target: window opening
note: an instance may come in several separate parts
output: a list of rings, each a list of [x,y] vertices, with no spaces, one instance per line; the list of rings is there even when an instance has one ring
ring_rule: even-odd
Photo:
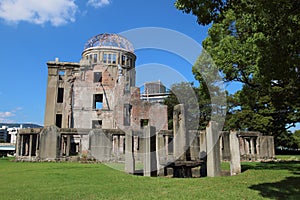
[[[102,81],[102,72],[94,72],[94,83],[101,83]]]
[[[103,107],[103,94],[95,94],[94,97],[94,109],[98,110],[96,109],[102,109]]]
[[[124,126],[130,126],[130,122],[131,110],[132,106],[129,104],[124,104]]]
[[[116,64],[116,54],[112,54],[112,63],[115,64]]]
[[[122,56],[121,64],[124,65],[125,65],[126,57],[127,56],[123,55]]]
[[[141,128],[143,128],[149,125],[149,119],[142,119],[141,118],[140,123]]]
[[[127,56],[126,59],[126,66],[130,66],[131,62],[130,61],[130,57]]]
[[[96,129],[95,128],[97,129],[102,128],[102,120],[93,120],[92,123],[92,128]]]
[[[93,62],[96,63],[97,63],[98,57],[98,55],[97,54],[93,54]]]
[[[64,76],[65,75],[65,71],[61,70],[58,72],[59,75]]]
[[[59,72],[58,70],[59,80],[63,80],[63,76],[65,75],[65,71],[61,70]]]
[[[62,114],[56,114],[56,126],[59,128],[61,128],[62,124]]]
[[[63,103],[64,95],[64,88],[58,88],[57,103]]]
[[[103,56],[103,63],[107,63],[108,55],[109,54],[104,53]]]
[[[108,54],[108,62],[109,64],[112,63],[112,55],[110,54]]]

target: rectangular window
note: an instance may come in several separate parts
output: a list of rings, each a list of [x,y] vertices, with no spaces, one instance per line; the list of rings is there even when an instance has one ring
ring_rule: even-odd
[[[126,61],[126,66],[131,66],[131,58],[127,56]]]
[[[148,126],[149,122],[149,119],[142,119],[141,118],[140,123],[141,128],[143,128],[147,126]]]
[[[94,72],[94,83],[101,83],[102,81],[102,72]]]
[[[109,54],[104,53],[103,56],[103,63],[107,63],[108,55]]]
[[[95,94],[94,97],[94,106],[93,104],[94,109],[98,110],[96,109],[102,109],[103,107],[103,94]]]
[[[115,64],[116,64],[116,54],[112,54],[112,63]]]
[[[102,120],[93,120],[92,123],[92,127],[93,129],[97,129],[102,128]]]
[[[64,95],[64,88],[58,88],[57,101],[57,103],[63,103]]]
[[[126,57],[127,56],[123,55],[122,56],[121,64],[124,65],[125,65]]]
[[[65,71],[61,70],[57,73],[61,76],[64,76],[65,75]]]
[[[62,124],[62,114],[56,114],[56,126],[59,128],[61,128]]]
[[[131,113],[131,105],[129,104],[124,104],[124,126],[130,126],[130,122],[131,120],[130,121],[131,117],[130,119]]]
[[[109,64],[112,63],[112,54],[108,54],[108,62]]]
[[[58,72],[59,80],[63,80],[63,76],[65,75],[65,71],[61,70],[59,71]]]
[[[93,63],[97,63],[98,59],[98,55],[97,54],[93,54]]]

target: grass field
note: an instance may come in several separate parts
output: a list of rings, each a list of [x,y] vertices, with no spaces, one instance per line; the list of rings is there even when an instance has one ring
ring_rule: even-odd
[[[0,159],[0,199],[108,199],[262,199],[266,198],[271,199],[300,199],[300,156],[293,158],[286,156],[281,156],[282,161],[270,163],[242,163],[242,167],[243,173],[236,176],[227,177],[180,179],[174,178],[160,178],[136,176],[129,175],[100,164],[60,163],[40,163],[12,162],[5,158]],[[229,163],[222,163],[222,169],[229,169]]]

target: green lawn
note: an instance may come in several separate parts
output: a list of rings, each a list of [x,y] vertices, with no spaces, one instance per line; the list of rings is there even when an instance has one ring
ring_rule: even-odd
[[[100,164],[60,163],[41,163],[11,162],[7,159],[1,158],[0,163],[0,199],[108,199],[261,199],[265,198],[274,199],[300,199],[300,161],[293,161],[289,160],[273,163],[242,163],[242,167],[243,173],[239,175],[230,177],[200,178],[185,179],[167,178],[158,178],[135,176],[129,175]],[[221,168],[227,169],[230,164],[224,163]]]

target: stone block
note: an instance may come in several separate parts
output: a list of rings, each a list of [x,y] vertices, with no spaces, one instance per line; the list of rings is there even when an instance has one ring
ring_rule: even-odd
[[[40,137],[40,159],[43,160],[49,160],[54,161],[58,159],[60,151],[59,152],[60,144],[60,136],[59,129],[55,126],[47,126],[49,127],[45,127],[41,132]]]
[[[102,129],[92,129],[89,133],[89,145],[90,155],[94,158],[99,161],[110,161],[112,156],[112,134],[106,133],[104,133]]]
[[[230,152],[230,173],[231,175],[235,175],[241,173],[240,153],[239,139],[237,133],[238,132],[233,131],[229,134]]]
[[[215,122],[213,121],[212,120],[206,128],[207,149],[207,176],[211,177],[220,176],[221,174],[221,163],[220,154],[219,135],[218,124]]]
[[[149,126],[148,126],[144,128],[144,145],[145,149],[144,156],[144,176],[157,176],[157,165],[156,146],[156,131],[155,127]]]
[[[135,170],[135,161],[134,154],[133,131],[128,130],[128,131],[125,132],[125,172],[132,174],[134,174]]]
[[[183,104],[179,104],[175,106],[174,105],[173,119],[174,139],[174,154],[175,160],[180,160],[185,161],[189,156],[187,151],[189,150],[189,138],[187,133],[186,124],[185,111],[184,106]]]

